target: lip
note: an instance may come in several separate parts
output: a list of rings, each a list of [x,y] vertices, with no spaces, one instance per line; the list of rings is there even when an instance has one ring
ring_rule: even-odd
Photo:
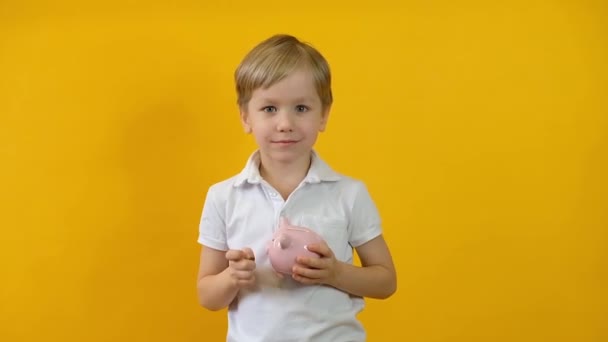
[[[289,145],[294,144],[298,142],[297,140],[283,139],[285,140],[275,140],[271,141],[271,143],[279,145]]]

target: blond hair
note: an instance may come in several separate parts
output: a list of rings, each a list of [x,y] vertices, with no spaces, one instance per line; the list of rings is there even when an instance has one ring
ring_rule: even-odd
[[[316,89],[324,109],[329,108],[333,101],[331,86],[331,75],[329,66],[325,58],[310,44],[303,42],[292,36],[284,34],[277,34],[263,41],[253,48],[243,59],[235,71],[235,79],[238,105],[242,108],[246,107],[254,91],[260,87],[267,88],[280,81],[298,68],[306,68],[312,72]]]

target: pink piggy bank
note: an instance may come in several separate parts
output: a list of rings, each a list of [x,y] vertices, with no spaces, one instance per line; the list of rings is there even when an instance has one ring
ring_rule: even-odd
[[[291,225],[286,218],[281,217],[279,227],[276,231],[270,244],[267,251],[271,264],[275,271],[285,274],[291,275],[293,267],[298,256],[313,257],[320,257],[319,254],[308,251],[306,245],[323,242],[323,238],[315,232],[307,228],[295,226]]]

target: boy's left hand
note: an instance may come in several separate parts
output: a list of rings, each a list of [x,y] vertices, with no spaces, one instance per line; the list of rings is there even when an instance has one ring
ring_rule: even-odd
[[[292,278],[297,281],[303,284],[325,284],[330,285],[334,284],[339,272],[340,263],[335,257],[333,252],[325,242],[320,243],[311,244],[306,247],[309,251],[319,254],[320,258],[308,257],[297,257],[296,262],[292,270]]]

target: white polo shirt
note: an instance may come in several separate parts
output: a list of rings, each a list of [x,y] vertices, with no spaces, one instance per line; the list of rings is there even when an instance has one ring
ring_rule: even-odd
[[[353,262],[353,248],[361,245],[382,234],[378,211],[365,186],[361,181],[336,173],[313,151],[311,166],[305,178],[285,201],[275,189],[262,179],[259,172],[259,152],[255,151],[250,157],[242,173],[211,186],[208,191],[201,218],[198,242],[205,246],[219,250],[250,248],[254,251],[256,264],[256,287],[249,290],[241,290],[228,310],[229,327],[226,341],[249,342],[329,341],[333,342],[365,341],[366,335],[356,316],[364,307],[363,298],[353,296],[329,286],[319,285],[303,285],[288,277],[278,278],[272,269],[266,251],[267,245],[277,227],[280,216],[286,216],[292,224],[307,227],[319,233],[326,241],[338,260],[349,263]]]

